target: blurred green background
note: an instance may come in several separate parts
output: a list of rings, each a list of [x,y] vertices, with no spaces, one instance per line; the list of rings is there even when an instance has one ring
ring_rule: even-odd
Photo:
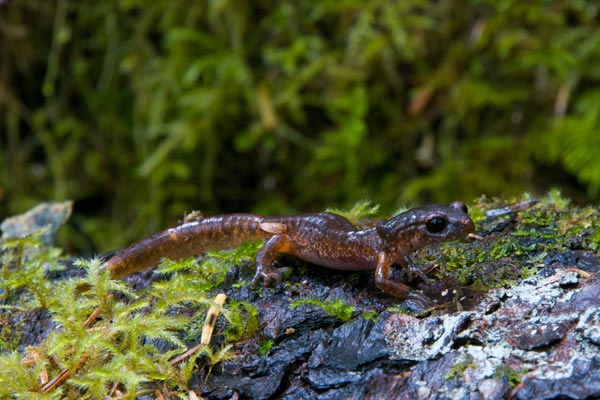
[[[76,207],[66,240],[78,251],[106,251],[173,224],[194,208],[210,213],[249,211],[273,214],[321,210],[328,206],[346,207],[367,197],[388,213],[405,204],[473,199],[483,194],[509,196],[526,191],[537,194],[556,186],[579,203],[598,202],[600,191],[600,2],[579,0],[535,1],[489,0],[323,0],[281,1],[262,0],[146,1],[0,0],[0,219],[47,200],[75,199]]]

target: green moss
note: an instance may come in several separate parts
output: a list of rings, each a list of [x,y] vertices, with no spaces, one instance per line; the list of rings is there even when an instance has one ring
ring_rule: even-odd
[[[320,300],[314,299],[300,299],[292,302],[290,306],[291,308],[295,308],[301,305],[310,305],[318,307],[322,309],[329,314],[343,321],[348,321],[352,316],[356,308],[353,306],[345,304],[342,300],[339,299],[331,302],[325,302]]]
[[[187,360],[173,366],[170,359],[188,349],[183,339],[193,329],[199,331],[208,307],[213,304],[206,291],[222,283],[222,274],[218,268],[228,270],[232,262],[243,262],[253,256],[258,245],[252,244],[233,251],[220,254],[211,253],[201,264],[192,259],[162,263],[162,272],[185,276],[179,279],[156,283],[141,293],[134,293],[126,283],[109,279],[109,273],[101,267],[101,259],[79,260],[74,263],[86,272],[82,277],[61,281],[49,281],[45,275],[46,268],[58,265],[57,251],[43,247],[34,236],[3,243],[0,288],[3,302],[11,302],[2,308],[3,333],[11,332],[24,314],[46,309],[59,329],[54,330],[38,345],[27,350],[28,354],[37,354],[38,358],[31,367],[20,362],[24,355],[17,353],[19,335],[13,340],[3,337],[0,365],[0,397],[49,398],[79,398],[83,395],[93,398],[103,398],[114,385],[129,398],[160,390],[184,394],[196,360],[199,356],[210,370],[216,363],[232,357],[229,343],[254,334],[258,330],[257,309],[250,304],[233,302],[220,310],[227,321],[225,328],[225,342],[221,348],[215,349],[207,346]],[[57,375],[64,369],[76,371],[60,386],[48,394],[42,394],[38,376],[42,368],[46,368],[51,378]],[[196,318],[177,312],[183,307],[196,312]],[[98,312],[96,318],[85,324],[86,319],[94,312]]]
[[[537,244],[532,244],[526,247],[514,236],[507,236],[497,241],[490,249],[489,253],[489,257],[493,259],[498,259],[507,257],[518,256],[523,256],[532,252],[536,250]]]
[[[244,302],[231,301],[226,309],[223,310],[223,314],[229,323],[224,333],[225,337],[230,341],[237,341],[254,335],[258,330],[258,310],[254,305]]]
[[[396,306],[392,306],[394,307],[388,307],[387,306],[386,311],[396,313],[407,315],[409,315],[412,313],[407,308]]]
[[[258,351],[259,354],[263,356],[267,354],[271,349],[274,346],[274,342],[271,338],[267,338],[263,340],[263,341],[260,345]]]
[[[49,361],[50,357],[60,360],[61,368],[77,369],[77,375],[56,390],[57,394],[66,398],[75,398],[82,390],[99,399],[113,383],[117,383],[131,395],[141,388],[142,383],[158,378],[174,383],[177,379],[177,373],[169,364],[169,359],[175,351],[180,352],[186,348],[178,338],[177,332],[185,327],[186,321],[181,317],[167,315],[163,310],[150,306],[148,298],[129,301],[116,301],[111,294],[117,292],[134,297],[125,283],[108,279],[108,272],[101,270],[99,259],[77,263],[88,272],[84,278],[56,283],[49,290],[50,300],[45,304],[53,320],[61,329],[50,332],[48,336],[37,348],[42,364],[48,363],[48,370],[51,376],[58,374],[59,370]],[[31,391],[39,392],[41,388],[39,383],[33,386],[26,379],[12,383],[0,382],[0,398]],[[38,370],[20,366],[17,371],[12,370],[15,366],[5,354],[0,359],[0,368],[9,376],[34,374]],[[160,352],[146,341],[153,339],[169,343],[174,348],[174,352]],[[90,328],[83,323],[96,308],[100,309],[99,317]],[[24,285],[22,295],[27,297],[29,291],[35,298],[35,290]],[[77,290],[84,285],[90,288],[84,293]]]
[[[18,306],[28,310],[33,310],[39,308],[46,308],[54,299],[51,295],[52,290],[51,283],[45,279],[45,270],[50,265],[57,265],[61,254],[59,249],[43,246],[41,240],[43,230],[22,238],[5,240],[2,244],[2,258],[0,274],[1,278],[0,282],[1,298],[7,301],[17,300],[12,296],[26,290],[27,294],[18,298]]]
[[[207,291],[221,284],[229,270],[234,266],[239,266],[254,262],[256,254],[262,245],[262,241],[256,241],[243,244],[234,249],[222,251],[208,251],[201,262],[197,262],[195,258],[191,258],[174,261],[167,259],[163,259],[157,269],[157,272],[165,274],[184,274],[186,278],[185,282],[180,282],[182,286],[188,287],[194,290]]]
[[[594,229],[594,231],[591,237],[591,242],[589,246],[587,246],[589,250],[591,250],[597,252],[600,248],[600,224],[595,224]]]
[[[232,349],[232,344],[224,344],[223,346],[217,349],[214,349],[207,346],[203,347],[200,353],[207,356],[209,365],[211,368],[217,364],[217,363],[231,359],[234,357],[234,353],[230,350]]]
[[[527,371],[522,369],[518,370],[515,370],[503,364],[496,367],[494,374],[494,378],[501,378],[506,377],[511,388],[514,387],[522,381],[522,375]]]
[[[456,377],[463,377],[466,370],[469,369],[474,369],[478,368],[478,364],[474,363],[474,357],[468,354],[464,356],[464,360],[458,362],[453,365],[443,379],[448,380],[452,379]]]
[[[368,310],[370,311],[366,311],[361,314],[361,317],[367,320],[375,322],[378,318],[380,313],[374,310]]]
[[[348,210],[341,209],[337,208],[327,208],[326,211],[343,216],[355,225],[359,225],[362,218],[369,217],[376,215],[379,209],[379,205],[374,204],[369,200],[366,199],[361,201],[357,202]]]
[[[43,369],[50,365],[50,361],[46,359],[34,364],[30,367],[24,367],[22,363],[22,355],[16,351],[0,354],[0,382],[0,396],[7,399],[16,397],[26,399],[62,399],[63,395],[60,390],[49,394],[43,394],[38,391],[39,385],[39,376],[41,376]]]

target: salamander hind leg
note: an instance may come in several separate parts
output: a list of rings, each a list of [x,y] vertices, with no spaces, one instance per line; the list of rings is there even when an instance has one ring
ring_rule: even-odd
[[[256,284],[262,281],[265,286],[269,286],[273,283],[281,282],[282,272],[273,267],[273,264],[278,254],[285,253],[290,253],[291,249],[291,244],[287,235],[275,235],[268,240],[259,251],[256,257],[256,273],[251,283]]]

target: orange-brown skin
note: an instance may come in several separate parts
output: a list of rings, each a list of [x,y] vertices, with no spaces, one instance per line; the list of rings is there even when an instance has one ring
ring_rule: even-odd
[[[232,248],[249,241],[262,239],[266,241],[256,256],[257,271],[253,282],[263,281],[265,285],[280,279],[280,275],[272,265],[278,254],[289,254],[308,262],[333,269],[354,271],[375,269],[375,286],[388,293],[399,298],[405,298],[410,290],[405,284],[390,279],[391,265],[398,263],[410,272],[407,256],[426,245],[461,238],[473,231],[474,226],[463,203],[455,202],[449,205],[431,205],[415,208],[384,221],[371,228],[359,229],[342,216],[330,213],[320,213],[295,216],[267,217],[251,214],[234,214],[195,219],[158,233],[140,241],[119,252],[104,264],[114,279],[155,266],[163,258],[178,259],[203,253],[208,250]]]

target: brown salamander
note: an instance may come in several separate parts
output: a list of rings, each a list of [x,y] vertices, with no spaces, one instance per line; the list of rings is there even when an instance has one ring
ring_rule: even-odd
[[[410,290],[407,285],[390,279],[391,266],[396,263],[409,270],[408,255],[429,244],[462,238],[474,230],[474,226],[463,203],[456,201],[449,205],[431,205],[415,208],[383,221],[368,229],[359,229],[342,216],[326,212],[295,216],[267,217],[251,214],[233,214],[189,220],[180,225],[155,234],[127,247],[105,262],[104,267],[110,271],[113,278],[119,278],[157,265],[162,258],[178,259],[199,254],[205,251],[231,248],[252,240],[262,239],[266,241],[256,256],[256,273],[253,282],[263,281],[265,285],[280,279],[280,274],[272,265],[278,254],[289,254],[308,262],[333,269],[353,271],[375,269],[375,283],[378,288],[394,296],[401,298],[406,297]]]

